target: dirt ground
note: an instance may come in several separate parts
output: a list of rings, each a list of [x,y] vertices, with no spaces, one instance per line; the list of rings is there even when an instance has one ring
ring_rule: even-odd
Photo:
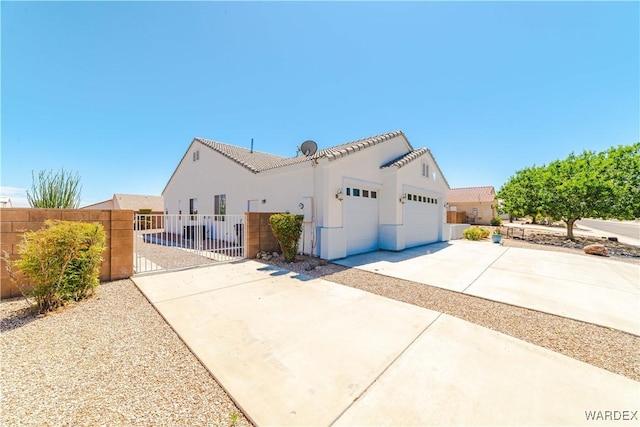
[[[567,239],[566,234],[566,228],[557,226],[548,226],[543,229],[539,226],[528,228],[525,224],[523,228],[513,228],[507,232],[508,223],[500,227],[502,231],[503,237],[501,245],[509,247],[522,247],[584,254],[583,247],[593,244],[603,244],[609,251],[610,257],[620,260],[635,263],[640,263],[640,247],[600,237],[582,235],[575,231],[573,241]],[[492,231],[495,227],[486,227]]]

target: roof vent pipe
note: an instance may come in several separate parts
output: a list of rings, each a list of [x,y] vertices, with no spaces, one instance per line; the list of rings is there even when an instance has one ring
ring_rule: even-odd
[[[251,138],[251,146],[250,153],[253,153],[253,148],[254,140],[255,139]]]

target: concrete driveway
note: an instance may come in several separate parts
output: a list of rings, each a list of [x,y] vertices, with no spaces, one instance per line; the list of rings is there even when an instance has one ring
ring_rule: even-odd
[[[455,291],[488,299],[613,328],[640,336],[640,264],[632,264],[601,257],[529,249],[504,247],[487,241],[454,240],[410,249],[400,252],[381,251],[353,256],[335,262],[339,264]]]
[[[314,279],[245,259],[241,262],[150,276],[134,277],[134,282],[251,420],[260,425],[585,425],[591,411],[638,410],[639,383],[624,377],[462,320],[436,312],[319,279]],[[636,421],[609,421],[615,425],[637,425]]]

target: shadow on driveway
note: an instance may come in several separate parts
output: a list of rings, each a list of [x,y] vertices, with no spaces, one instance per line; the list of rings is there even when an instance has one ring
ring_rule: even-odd
[[[380,250],[363,254],[353,255],[343,259],[333,261],[333,263],[349,267],[356,267],[378,261],[384,261],[392,263],[397,263],[428,255],[434,254],[451,246],[450,242],[437,242],[431,244],[423,245],[406,249],[401,251]]]

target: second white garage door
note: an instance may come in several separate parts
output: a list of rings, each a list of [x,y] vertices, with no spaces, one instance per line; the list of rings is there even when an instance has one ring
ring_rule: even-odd
[[[437,197],[423,194],[409,193],[403,207],[404,211],[405,248],[435,242],[439,240],[439,234],[441,202]]]
[[[343,225],[346,235],[347,256],[360,253],[374,251],[379,248],[378,240],[379,218],[379,204],[378,191],[373,189],[353,186],[355,187],[346,187],[345,196],[343,203]]]

